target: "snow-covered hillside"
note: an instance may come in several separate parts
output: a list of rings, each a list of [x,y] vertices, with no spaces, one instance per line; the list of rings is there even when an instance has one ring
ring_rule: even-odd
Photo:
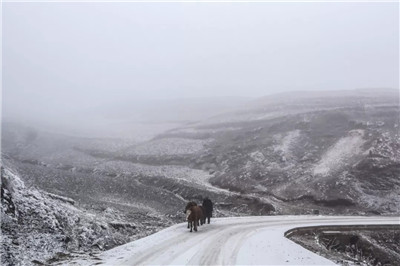
[[[48,218],[40,218],[48,213],[52,216],[80,217],[81,223],[65,222],[74,234],[97,223],[91,220],[98,215],[106,219],[104,228],[95,224],[95,235],[82,245],[89,250],[105,249],[154,232],[185,219],[182,211],[187,201],[195,201],[200,203],[206,195],[215,202],[215,217],[258,215],[299,214],[319,213],[324,215],[341,214],[351,215],[380,214],[391,215],[400,213],[400,167],[399,106],[398,91],[387,91],[376,93],[357,91],[342,96],[329,93],[315,93],[307,97],[306,93],[300,97],[268,97],[242,109],[165,131],[152,139],[139,142],[129,139],[81,138],[47,132],[41,129],[10,123],[2,123],[2,163],[7,169],[11,169],[23,183],[27,192],[20,193],[23,207],[31,200],[41,211],[36,214],[36,225],[48,227]],[[34,230],[28,229],[20,236],[10,229],[17,220],[14,213],[6,213],[10,218],[8,233],[10,238],[4,238],[7,246],[14,247],[4,252],[11,255],[3,256],[10,263],[29,260],[14,254],[18,250],[24,250],[17,240],[13,245],[11,239],[25,237],[35,244]],[[136,229],[120,234],[121,224],[134,224]],[[61,249],[72,247],[70,243],[61,245]],[[20,217],[30,217],[31,208],[26,208],[28,214]],[[59,233],[65,235],[62,221]],[[109,234],[115,237],[102,239]],[[66,206],[58,204],[60,200],[64,202]],[[90,215],[83,214],[85,209]]]
[[[339,169],[344,165],[350,165],[351,161],[355,159],[363,153],[362,146],[365,142],[363,130],[350,130],[348,135],[338,140],[333,146],[329,147],[327,151],[321,156],[321,160],[319,161],[313,170],[313,175],[326,175]]]
[[[72,258],[78,256],[88,256],[88,253],[104,250],[137,239],[157,230],[158,228],[144,224],[140,221],[128,220],[125,215],[110,206],[101,212],[79,208],[78,203],[68,198],[27,187],[17,175],[8,169],[2,169],[1,178],[1,228],[2,232],[1,243],[1,265],[19,265],[48,264],[55,261]],[[167,222],[159,223],[163,226]]]

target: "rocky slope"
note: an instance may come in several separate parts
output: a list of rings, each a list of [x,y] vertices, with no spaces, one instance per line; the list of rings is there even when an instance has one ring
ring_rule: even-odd
[[[101,212],[83,209],[75,206],[75,200],[25,186],[24,182],[15,174],[9,170],[2,168],[1,181],[1,215],[2,219],[1,228],[2,232],[1,247],[1,265],[8,265],[48,264],[52,262],[79,256],[86,256],[90,253],[111,248],[141,237],[157,230],[169,223],[161,217],[147,217],[148,221],[153,220],[152,226],[147,223],[142,223],[142,220],[127,216],[111,207],[105,209]]]

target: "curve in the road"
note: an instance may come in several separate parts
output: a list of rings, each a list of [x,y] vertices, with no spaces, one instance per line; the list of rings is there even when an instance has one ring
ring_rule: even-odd
[[[186,227],[186,223],[178,224],[152,235],[102,253],[99,257],[105,265],[236,265],[240,264],[253,265],[294,265],[332,265],[332,262],[307,250],[284,237],[285,232],[296,227],[307,226],[332,225],[375,224],[399,224],[399,217],[368,217],[334,216],[329,217],[319,216],[255,216],[249,217],[218,218],[212,220],[212,224],[200,226],[198,232],[190,233]]]

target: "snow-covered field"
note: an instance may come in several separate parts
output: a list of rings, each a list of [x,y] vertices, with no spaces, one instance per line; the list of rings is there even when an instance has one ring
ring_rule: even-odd
[[[212,220],[210,225],[200,226],[198,232],[189,233],[185,223],[178,224],[152,235],[107,251],[99,255],[95,263],[105,265],[239,265],[333,265],[334,263],[298,245],[284,237],[284,233],[293,228],[300,227],[324,225],[382,224],[400,224],[399,217],[385,217],[327,216],[254,216],[250,217],[217,218]],[[83,266],[94,262],[94,261],[80,260],[73,263]]]

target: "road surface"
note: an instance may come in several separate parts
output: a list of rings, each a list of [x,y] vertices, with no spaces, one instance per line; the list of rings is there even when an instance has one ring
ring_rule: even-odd
[[[100,254],[96,264],[111,265],[333,265],[334,263],[305,249],[284,237],[284,233],[290,229],[306,226],[331,225],[378,224],[399,224],[399,217],[317,216],[255,216],[249,217],[217,218],[212,220],[210,225],[207,224],[199,227],[197,232],[190,233],[185,223],[175,225],[152,235],[110,250]]]

